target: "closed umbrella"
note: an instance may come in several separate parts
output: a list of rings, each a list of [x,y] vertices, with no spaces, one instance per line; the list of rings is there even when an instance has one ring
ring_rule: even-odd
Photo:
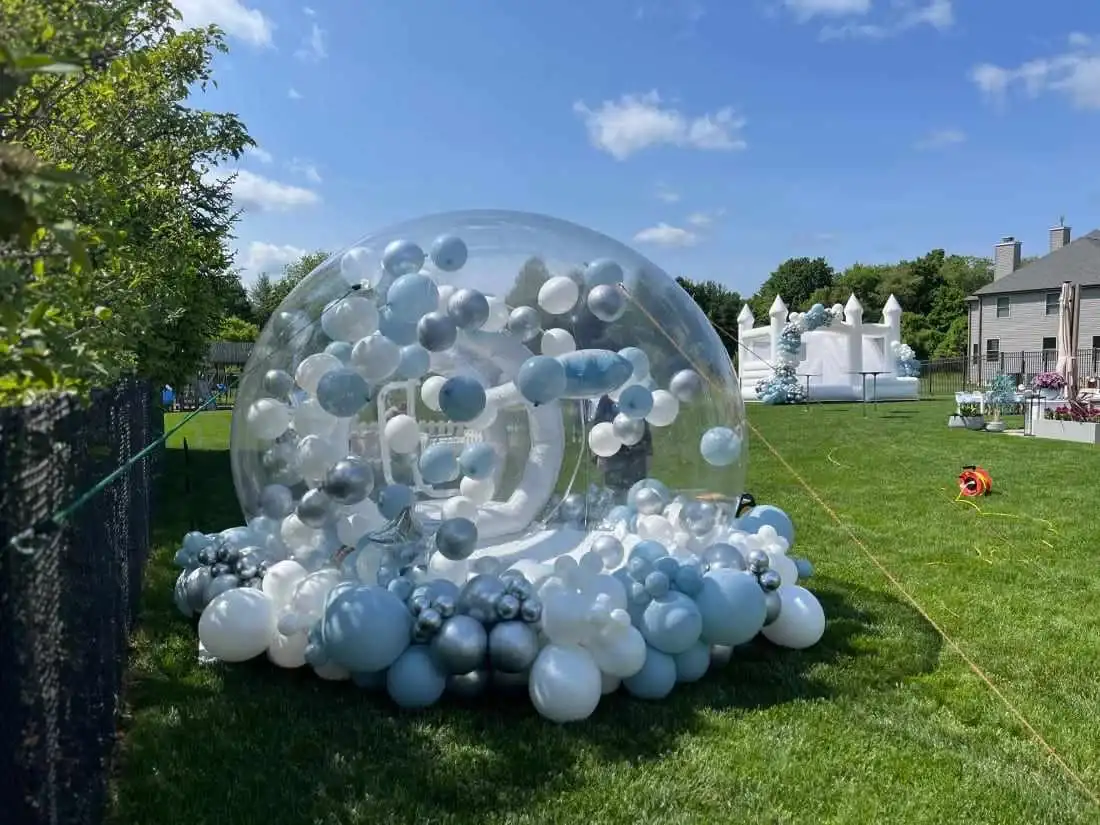
[[[1076,352],[1078,344],[1079,310],[1079,287],[1065,281],[1062,285],[1057,343],[1058,349],[1057,371],[1065,380],[1064,396],[1070,401],[1076,400],[1078,392],[1078,381]]]

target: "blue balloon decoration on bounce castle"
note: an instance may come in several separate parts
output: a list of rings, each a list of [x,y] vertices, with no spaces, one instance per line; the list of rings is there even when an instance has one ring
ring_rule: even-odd
[[[818,303],[801,315],[795,314],[787,321],[780,335],[776,356],[777,361],[773,375],[760,381],[756,386],[757,398],[764,403],[771,404],[803,403],[806,399],[806,389],[800,382],[796,371],[801,358],[802,337],[805,332],[831,326],[837,319],[839,313]]]
[[[429,216],[371,235],[320,265],[279,308],[258,341],[238,389],[230,458],[246,525],[216,533],[189,532],[177,554],[176,605],[196,622],[202,654],[229,663],[266,655],[278,668],[312,668],[319,677],[387,695],[397,707],[413,710],[453,697],[526,688],[536,712],[559,724],[586,718],[617,685],[637,698],[657,700],[729,662],[731,647],[761,637],[781,647],[806,648],[826,631],[821,603],[801,584],[813,571],[809,561],[790,555],[796,535],[790,518],[775,506],[757,505],[745,491],[746,425],[737,376],[721,340],[699,309],[673,279],[628,247],[581,227],[539,216],[500,211]],[[832,312],[817,306],[788,324],[781,341],[785,363],[796,361],[801,333],[833,322]],[[761,389],[764,398],[797,399],[798,385],[786,371]]]

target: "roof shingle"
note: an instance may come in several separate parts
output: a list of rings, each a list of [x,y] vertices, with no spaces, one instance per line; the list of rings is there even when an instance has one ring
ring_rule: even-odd
[[[1100,230],[1094,230],[1061,248],[975,291],[976,296],[1016,292],[1049,290],[1059,288],[1063,282],[1070,281],[1085,286],[1100,285]]]

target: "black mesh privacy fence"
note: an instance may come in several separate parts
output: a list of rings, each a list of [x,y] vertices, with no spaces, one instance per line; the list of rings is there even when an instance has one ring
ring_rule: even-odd
[[[150,544],[151,482],[160,455],[158,450],[138,462],[55,529],[46,529],[47,520],[163,433],[163,414],[147,383],[132,382],[95,394],[89,405],[64,396],[26,407],[0,408],[0,822],[10,825],[99,823],[103,817],[130,631],[137,614],[143,568]],[[34,523],[44,527],[34,540],[15,549],[9,540]]]

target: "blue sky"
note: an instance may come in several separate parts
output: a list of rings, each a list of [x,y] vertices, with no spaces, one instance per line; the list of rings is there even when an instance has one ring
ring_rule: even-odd
[[[611,0],[572,3],[543,0],[253,0],[175,0],[188,24],[216,22],[226,30],[232,50],[216,67],[219,88],[196,99],[202,107],[239,112],[261,147],[241,163],[234,191],[245,214],[239,227],[238,258],[248,280],[309,248],[341,249],[371,231],[417,215],[450,209],[509,208],[546,213],[589,226],[631,244],[674,275],[716,280],[749,295],[779,262],[794,255],[824,255],[838,267],[916,256],[936,247],[986,256],[1002,234],[1023,239],[1025,255],[1046,251],[1048,229],[1063,214],[1077,236],[1100,225],[1100,179],[1095,173],[1100,103],[1100,4],[1074,0],[1052,15],[1033,0]]]

